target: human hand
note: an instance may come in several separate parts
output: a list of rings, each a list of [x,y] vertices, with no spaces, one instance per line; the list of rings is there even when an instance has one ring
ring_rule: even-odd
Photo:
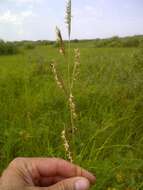
[[[56,158],[17,158],[11,162],[8,167],[3,173],[2,177],[0,179],[0,190],[88,190],[90,186],[90,185],[95,183],[95,178],[92,174],[76,165],[70,163],[64,160]]]

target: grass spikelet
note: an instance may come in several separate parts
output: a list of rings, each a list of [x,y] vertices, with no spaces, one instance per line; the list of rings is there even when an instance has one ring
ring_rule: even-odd
[[[63,81],[61,77],[58,73],[57,71],[55,62],[54,62],[50,64],[52,65],[51,66],[52,70],[56,83],[59,88],[63,90],[66,96],[67,96],[67,91]]]
[[[70,146],[68,141],[66,137],[66,133],[65,129],[64,129],[61,134],[61,137],[64,143],[64,147],[68,158],[71,163],[73,163],[73,160],[72,155],[70,150]]]
[[[71,90],[72,90],[74,85],[74,81],[75,81],[78,74],[78,68],[80,64],[80,51],[78,48],[74,49],[74,60],[75,58],[74,63],[72,77],[71,86]]]
[[[69,0],[67,1],[66,12],[66,18],[65,16],[67,27],[68,25],[68,35],[70,41],[71,31],[71,16],[72,18],[71,11],[71,0]]]
[[[56,29],[57,40],[60,45],[60,47],[59,52],[64,55],[65,55],[65,51],[64,42],[63,41],[61,32],[59,28],[57,26]]]
[[[80,65],[80,51],[77,47],[75,50],[74,48],[75,58],[75,64],[76,66]]]
[[[74,97],[71,92],[69,99],[69,103],[70,109],[73,119],[76,119],[77,118],[76,109],[76,108],[74,100]]]

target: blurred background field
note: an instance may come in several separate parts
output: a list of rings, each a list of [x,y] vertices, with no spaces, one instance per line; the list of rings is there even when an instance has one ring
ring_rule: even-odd
[[[98,40],[82,41],[74,40],[71,45],[72,49],[79,47],[81,52],[81,63],[79,76],[74,91],[77,106],[78,118],[77,125],[78,129],[76,137],[76,163],[86,168],[96,174],[97,178],[96,186],[92,189],[101,190],[143,190],[143,45],[143,36],[134,37],[121,39],[117,37],[105,40]],[[44,156],[42,157],[52,156],[61,157],[66,159],[62,140],[60,135],[64,125],[67,123],[68,107],[65,103],[64,97],[61,91],[56,86],[50,66],[51,61],[55,59],[58,64],[58,69],[62,70],[63,74],[66,79],[65,62],[56,47],[59,45],[54,42],[45,41],[33,42],[15,42],[11,44],[7,44],[1,40],[0,45],[0,135],[0,171],[2,171],[13,158],[27,156]]]

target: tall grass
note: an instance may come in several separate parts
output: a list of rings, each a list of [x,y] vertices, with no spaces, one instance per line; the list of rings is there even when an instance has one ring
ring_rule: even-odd
[[[66,79],[68,82],[66,86],[66,82],[63,79],[63,77],[60,72],[57,71],[56,65],[55,61],[51,64],[54,77],[58,87],[63,90],[65,96],[65,100],[66,100],[69,106],[70,118],[70,124],[66,123],[62,132],[61,135],[62,138],[64,143],[64,147],[67,155],[67,157],[72,163],[75,159],[76,154],[75,151],[75,132],[77,129],[75,125],[75,122],[77,118],[76,108],[75,101],[73,94],[74,83],[76,79],[77,71],[77,69],[80,64],[80,53],[79,49],[75,49],[74,52],[75,57],[74,61],[73,68],[71,68],[71,24],[72,20],[71,18],[72,4],[71,0],[69,0],[67,1],[66,10],[66,18],[65,16],[67,26],[68,34],[68,51],[66,51],[65,46],[60,29],[57,26],[56,28],[57,40],[59,44],[59,51],[64,57],[67,64],[67,79]],[[70,136],[69,131],[71,131],[71,135]]]
[[[82,63],[80,66],[80,72],[74,86],[74,93],[76,100],[78,118],[76,121],[77,132],[76,130],[75,147],[76,155],[74,161],[82,166],[95,173],[97,177],[97,183],[95,189],[99,190],[103,189],[114,188],[121,190],[142,188],[142,181],[143,155],[142,151],[143,145],[143,126],[143,108],[142,104],[143,100],[143,77],[141,63],[141,52],[137,49],[124,49],[105,48],[95,49],[88,41],[84,44],[79,42],[78,44],[81,53],[80,58]],[[4,169],[9,162],[15,157],[20,156],[55,156],[68,158],[63,147],[63,142],[60,135],[64,127],[67,131],[66,137],[71,134],[71,130],[66,126],[70,124],[69,104],[65,99],[65,95],[57,85],[53,79],[53,75],[49,67],[52,57],[56,57],[58,70],[62,71],[63,80],[67,79],[67,64],[63,64],[65,59],[51,46],[39,46],[35,49],[26,51],[24,55],[20,54],[15,56],[2,56],[0,60],[0,132],[1,136],[0,141],[0,170]],[[47,60],[44,64],[44,72],[37,72],[37,60],[38,62],[37,52]],[[72,60],[74,60],[74,49],[77,48],[77,44],[71,44]],[[33,58],[29,64],[29,56]],[[71,68],[73,68],[73,62],[71,62]]]

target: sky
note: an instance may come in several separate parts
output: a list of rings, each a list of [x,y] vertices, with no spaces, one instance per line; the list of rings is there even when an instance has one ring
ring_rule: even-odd
[[[105,38],[113,36],[121,36],[136,35],[143,34],[143,0],[72,0],[72,39],[84,39],[101,38]],[[17,40],[53,40],[56,38],[55,33],[55,27],[57,26],[61,29],[64,40],[67,38],[67,27],[65,23],[65,12],[66,0],[0,0],[0,39],[12,41]]]

